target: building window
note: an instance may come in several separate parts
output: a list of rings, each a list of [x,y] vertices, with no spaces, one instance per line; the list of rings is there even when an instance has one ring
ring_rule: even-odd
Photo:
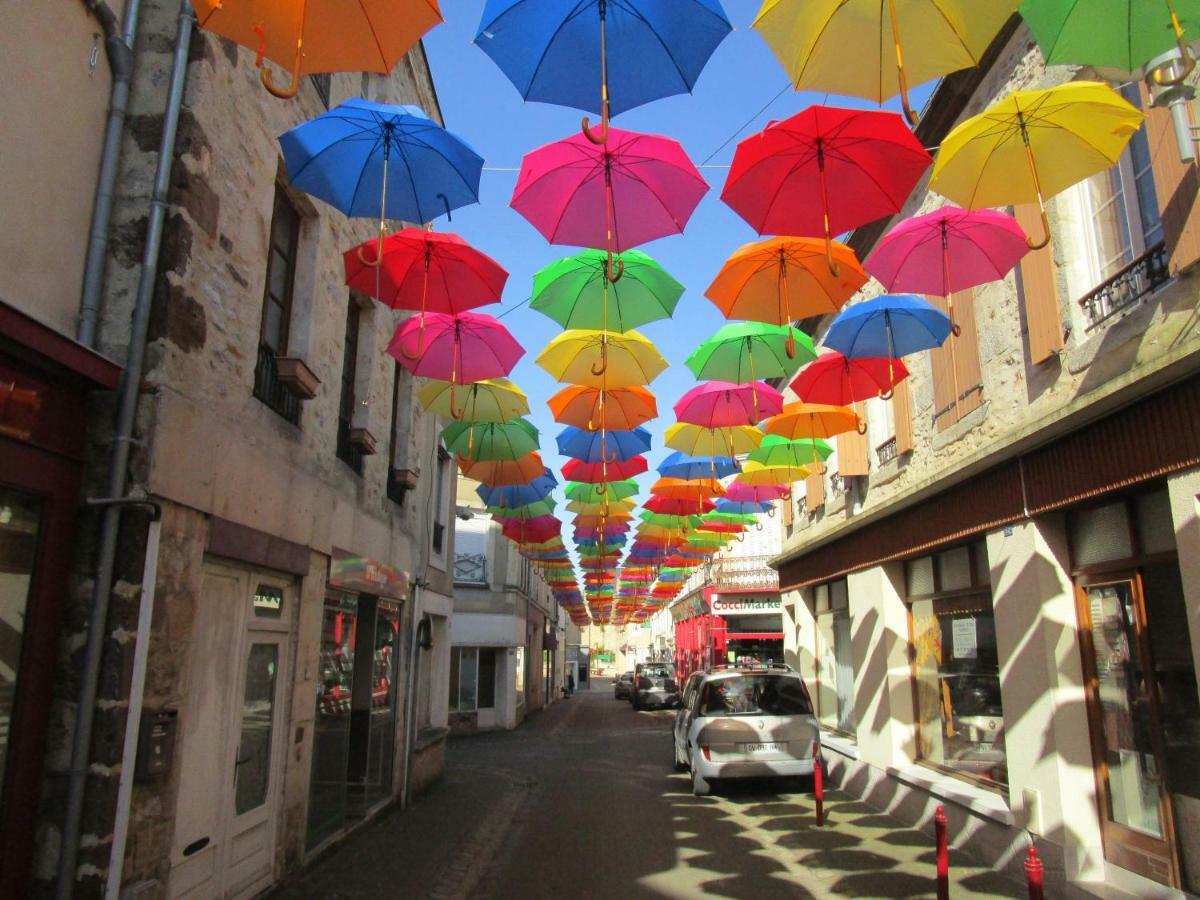
[[[997,644],[986,547],[983,541],[906,562],[906,592],[910,609],[911,653],[917,716],[918,758],[926,763],[972,780],[1004,788],[1008,785]]]
[[[454,581],[456,585],[487,586],[487,573],[486,534],[472,528],[473,523],[461,523],[456,526],[454,564]]]
[[[517,694],[518,702],[523,702],[526,676],[525,669],[525,658],[526,656],[524,647],[516,647],[515,652],[514,679],[514,686]]]
[[[895,412],[892,399],[871,398],[866,402],[868,429],[867,439],[870,447],[874,450],[878,466],[884,465],[898,457]]]
[[[403,505],[408,492],[415,483],[415,479],[408,463],[410,426],[412,414],[412,374],[397,362],[394,367],[392,417],[390,432],[391,436],[387,482],[387,497],[399,505]]]
[[[253,395],[294,425],[299,422],[301,402],[278,378],[277,359],[287,356],[301,217],[281,186],[276,183],[273,214],[270,230],[262,315],[260,325],[260,336],[253,391]]]
[[[835,582],[819,585],[814,590],[814,606],[817,620],[818,700],[818,715],[822,725],[850,734],[856,733],[856,720],[854,690],[854,676],[851,641],[851,626],[848,607],[848,581],[842,579]]]
[[[452,647],[450,662],[449,709],[453,712],[472,712],[477,710],[495,708],[496,649],[488,647]]]
[[[356,473],[361,475],[363,470],[363,455],[360,448],[350,439],[356,403],[356,383],[358,371],[358,349],[362,310],[356,298],[352,296],[348,302],[344,341],[342,374],[341,378],[336,447],[337,456]]]
[[[434,555],[440,557],[444,554],[445,535],[446,529],[445,518],[448,500],[446,496],[447,484],[449,480],[450,454],[439,444],[437,451],[437,469],[434,494],[432,500],[434,507],[432,511],[433,524],[432,535],[432,551]]]

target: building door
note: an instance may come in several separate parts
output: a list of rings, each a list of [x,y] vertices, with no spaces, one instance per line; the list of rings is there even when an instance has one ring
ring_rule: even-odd
[[[179,786],[168,893],[171,898],[241,898],[256,895],[273,882],[277,826],[281,817],[287,689],[289,683],[294,594],[288,579],[206,562],[202,590],[190,643],[186,686],[187,706],[180,714]]]

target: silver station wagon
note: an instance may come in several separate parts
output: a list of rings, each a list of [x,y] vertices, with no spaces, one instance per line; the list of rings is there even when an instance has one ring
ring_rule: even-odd
[[[781,668],[723,668],[690,676],[676,717],[674,735],[676,769],[690,770],[694,795],[710,793],[714,779],[778,777],[791,778],[811,776],[819,746],[819,730],[807,688],[796,671]]]

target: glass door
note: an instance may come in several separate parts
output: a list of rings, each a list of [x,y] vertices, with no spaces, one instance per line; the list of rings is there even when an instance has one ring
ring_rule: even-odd
[[[323,615],[314,728],[306,849],[310,850],[341,830],[347,814],[347,774],[349,751],[351,694],[353,686],[355,633],[357,629],[357,600],[354,596],[332,593],[326,597]]]

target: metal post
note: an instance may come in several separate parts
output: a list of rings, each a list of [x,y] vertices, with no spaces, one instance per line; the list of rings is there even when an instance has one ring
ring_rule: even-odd
[[[1031,844],[1028,849],[1028,854],[1024,864],[1027,878],[1029,900],[1043,900],[1043,887],[1044,867],[1037,854],[1036,847]]]
[[[816,812],[816,823],[818,827],[823,827],[825,822],[823,782],[823,768],[820,756],[820,746],[818,742],[814,742],[814,797]]]
[[[949,900],[949,869],[947,831],[948,821],[943,807],[939,806],[936,811],[935,820],[936,849],[937,895],[938,900]]]

